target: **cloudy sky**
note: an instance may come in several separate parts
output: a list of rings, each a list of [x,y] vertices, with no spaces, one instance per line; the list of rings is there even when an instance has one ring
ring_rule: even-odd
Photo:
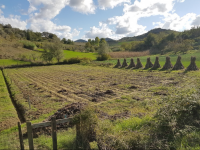
[[[0,0],[0,23],[6,24],[10,24],[14,27],[22,29],[32,29],[30,30],[41,32],[45,31],[57,34],[61,38],[74,39],[72,40],[81,39],[85,39],[99,37],[118,39],[127,36],[131,37],[142,34],[154,28],[161,27],[159,28],[170,29],[180,31],[191,28],[193,26],[200,26],[200,0]]]

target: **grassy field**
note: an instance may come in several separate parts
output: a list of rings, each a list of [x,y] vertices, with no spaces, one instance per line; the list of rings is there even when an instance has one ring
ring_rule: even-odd
[[[75,102],[87,103],[92,107],[102,112],[101,121],[99,121],[99,130],[105,134],[105,139],[111,136],[117,140],[120,140],[118,138],[124,139],[126,136],[132,138],[130,134],[132,132],[134,136],[137,132],[141,132],[142,138],[145,134],[144,125],[152,120],[159,109],[163,107],[166,104],[162,104],[164,98],[174,94],[176,88],[176,92],[184,90],[189,92],[192,89],[200,85],[199,79],[200,75],[199,71],[193,72],[183,73],[183,71],[176,71],[172,72],[164,71],[155,71],[149,72],[146,70],[130,70],[88,66],[76,65],[60,65],[52,66],[28,68],[6,69],[5,71],[7,75],[13,82],[11,88],[14,94],[14,98],[19,104],[23,105],[25,110],[24,117],[33,123],[40,122],[56,111],[58,109],[68,104]],[[73,147],[73,140],[75,132],[73,128],[66,131],[58,133],[60,137],[59,144],[59,148]],[[45,148],[47,149],[51,147],[51,136],[44,135],[34,139],[35,144],[37,148]],[[17,130],[4,132],[9,136],[17,137]],[[27,99],[29,99],[31,103],[31,110],[29,107]],[[25,125],[23,125],[23,132],[26,131]],[[27,139],[25,139],[25,145],[27,145]],[[18,143],[14,142],[11,146]],[[64,134],[69,134],[69,137],[68,137]],[[63,144],[64,141],[69,144]],[[109,132],[105,131],[109,128]],[[113,117],[117,119],[112,120]]]
[[[153,64],[155,61],[156,56],[160,57],[159,58],[160,65],[163,66],[165,64],[166,60],[166,56],[170,56],[171,60],[171,62],[174,66],[175,65],[178,55],[147,55],[149,56],[145,56],[139,57],[144,67],[145,65],[148,57],[150,57]],[[196,63],[199,68],[200,68],[200,51],[193,51],[190,53],[184,54],[180,54],[181,58],[182,57],[181,61],[184,66],[185,67],[189,66],[191,58],[191,56],[195,56],[196,58]],[[113,65],[117,63],[117,59],[112,59],[110,60],[105,61],[102,63],[112,63]],[[137,62],[137,57],[131,57],[133,58],[135,63],[137,63],[136,60]],[[132,58],[126,58],[128,64],[129,62],[130,64],[130,59]],[[123,62],[123,58],[120,59],[121,63]],[[103,62],[98,62],[101,63]]]
[[[0,117],[0,132],[5,129],[7,129],[11,127],[16,126],[18,121],[19,121],[17,113],[15,109],[9,96],[9,94],[7,90],[7,88],[1,71],[0,73],[0,107],[1,105],[0,114],[1,114]]]
[[[72,58],[73,57],[77,57],[81,58],[85,57],[89,58],[93,60],[95,60],[97,56],[97,53],[88,53],[76,52],[74,51],[64,50],[64,54],[66,59]]]
[[[17,60],[9,59],[0,59],[0,67],[9,66],[15,65],[19,65],[30,64],[30,62],[21,61]]]

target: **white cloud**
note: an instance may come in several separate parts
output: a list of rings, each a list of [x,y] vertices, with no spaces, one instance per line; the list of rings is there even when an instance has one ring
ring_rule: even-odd
[[[159,22],[153,23],[154,25],[158,25],[155,27],[160,27],[165,29],[169,29],[173,30],[180,31],[191,29],[192,26],[197,23],[198,17],[193,13],[189,13],[185,15],[182,17],[181,17],[175,13],[173,14],[169,14],[163,19],[163,23]]]
[[[4,9],[5,9],[5,5],[1,5],[1,8]]]
[[[178,2],[182,2],[181,3],[185,1],[186,0],[178,0]]]
[[[32,29],[34,31],[40,32],[44,32],[44,31],[56,34],[58,37],[63,38],[71,39],[75,36],[78,36],[80,32],[81,31],[79,31],[75,29],[71,32],[71,27],[65,25],[61,26],[57,25],[51,21],[49,20],[37,19],[39,20],[31,20],[30,29]]]
[[[42,6],[44,7],[40,8],[39,13],[35,13],[35,17],[36,16],[40,18],[44,18],[46,17],[48,18],[52,18],[59,14],[62,9],[67,6],[73,7],[72,8],[72,9],[81,13],[88,14],[94,14],[95,12],[96,7],[93,2],[93,0],[28,0],[30,4],[28,12],[30,13],[35,11],[37,10],[37,6],[44,5]]]
[[[2,15],[1,14],[0,12],[0,23],[7,24],[11,24],[12,27],[18,28],[23,30],[26,29],[27,23],[26,21],[21,21],[20,16],[15,15],[17,16],[10,15],[8,18],[6,18]]]
[[[78,36],[80,32],[76,29],[75,28],[72,32],[70,26],[64,25],[61,26],[54,23],[51,20],[56,17],[65,6],[72,5],[73,9],[76,9],[77,11],[81,11],[81,8],[86,9],[88,9],[82,5],[86,0],[84,2],[76,3],[77,2],[76,0],[72,2],[72,0],[29,0],[30,4],[29,8],[30,18],[28,21],[29,24],[30,22],[30,29],[34,30],[32,31],[43,32],[45,31],[56,34],[58,37],[63,38],[71,39],[75,36]],[[33,12],[37,10],[39,10],[37,12],[33,13]],[[37,8],[40,7],[40,9]],[[77,7],[80,6],[82,7]]]
[[[86,14],[95,14],[95,11],[96,7],[93,2],[93,0],[70,0],[69,3],[69,7],[70,5],[73,9],[74,10],[81,13]]]
[[[182,0],[162,0],[164,1],[156,0],[135,0],[133,4],[124,4],[124,8],[123,11],[125,13],[121,16],[115,16],[107,20],[108,25],[115,25],[116,29],[115,34],[117,35],[132,36],[136,36],[142,34],[146,32],[146,26],[138,24],[138,19],[153,16],[163,16],[163,22],[159,22],[153,24],[159,26],[161,26],[164,28],[168,28],[176,30],[180,30],[187,29],[191,27],[191,25],[190,25],[193,20],[195,16],[195,14],[188,14],[182,18],[175,14],[173,9],[175,2],[185,2]]]
[[[117,6],[118,5],[119,5],[123,3],[129,3],[132,1],[130,0],[98,0],[98,2],[100,9],[106,10],[104,9],[109,8],[113,8]]]
[[[91,38],[93,39],[98,36],[100,38],[110,37],[113,33],[111,29],[109,29],[107,25],[100,22],[98,27],[92,26],[94,27],[90,27],[90,31],[87,31],[85,35],[85,38]]]
[[[200,26],[200,15],[199,15],[197,16],[196,17],[193,21],[192,24],[194,26]]]

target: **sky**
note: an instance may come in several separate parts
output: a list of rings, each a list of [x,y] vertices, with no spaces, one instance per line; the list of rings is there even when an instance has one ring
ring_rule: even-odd
[[[56,34],[59,38],[63,38],[75,40],[80,39],[93,39],[98,36],[100,38],[111,38],[117,40],[123,37],[131,37],[143,34],[154,28],[160,28],[181,31],[187,30],[194,26],[200,26],[200,0],[0,0],[0,23],[6,24],[10,24],[14,27],[24,30],[30,29],[37,32],[48,32]]]

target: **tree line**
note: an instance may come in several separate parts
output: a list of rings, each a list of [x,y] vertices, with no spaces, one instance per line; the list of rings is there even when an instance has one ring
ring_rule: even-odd
[[[189,50],[198,49],[200,49],[200,27],[193,27],[189,30],[186,30],[182,32],[173,32],[169,34],[168,34],[164,32],[160,32],[159,34],[149,33],[146,38],[145,38],[142,40],[134,41],[127,43],[125,42],[121,44],[121,50],[124,51],[141,51],[150,50],[151,54],[155,54],[158,53],[162,54],[173,51],[175,54],[179,52],[184,53],[185,53]]]

